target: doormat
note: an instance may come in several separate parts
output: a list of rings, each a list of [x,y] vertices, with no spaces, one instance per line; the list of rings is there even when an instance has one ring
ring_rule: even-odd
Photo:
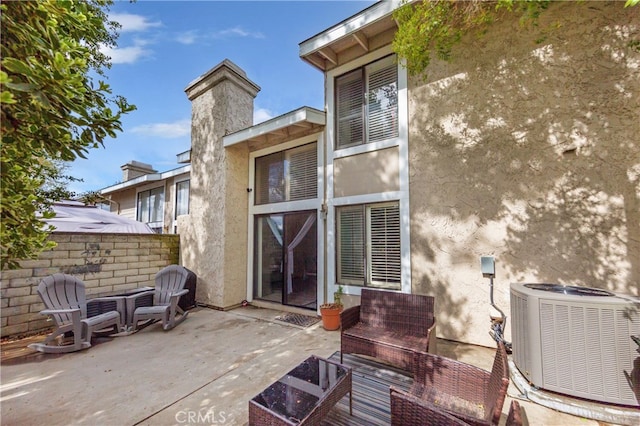
[[[318,317],[314,317],[296,313],[286,313],[275,318],[276,320],[306,328],[318,322],[321,319]]]

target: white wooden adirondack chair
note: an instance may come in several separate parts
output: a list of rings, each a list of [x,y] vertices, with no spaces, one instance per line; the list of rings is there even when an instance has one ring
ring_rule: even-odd
[[[186,319],[188,312],[183,311],[178,305],[179,298],[188,293],[188,289],[184,289],[187,279],[189,271],[185,268],[179,265],[170,265],[157,272],[155,279],[155,287],[153,299],[153,306],[143,306],[135,308],[133,314],[132,327],[135,332],[140,321],[155,320],[160,320],[165,331],[172,329]],[[137,295],[133,297],[139,297],[143,295]],[[176,318],[177,313],[181,315]]]
[[[29,348],[48,353],[62,353],[90,348],[92,333],[112,327],[115,333],[120,332],[121,324],[121,314],[124,310],[124,299],[110,299],[117,303],[118,310],[110,311],[91,317],[87,317],[87,303],[84,283],[74,276],[60,273],[47,276],[40,282],[37,290],[46,308],[39,313],[53,317],[55,325],[53,332],[45,338],[44,342],[31,344]],[[57,338],[66,333],[73,333],[73,344],[63,345],[54,344]]]

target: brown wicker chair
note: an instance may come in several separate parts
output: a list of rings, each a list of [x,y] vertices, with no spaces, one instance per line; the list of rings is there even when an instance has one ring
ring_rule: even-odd
[[[414,372],[414,352],[419,351],[435,352],[435,331],[434,298],[430,296],[367,289],[363,289],[361,295],[361,305],[344,310],[341,314],[341,362],[343,354],[355,353],[375,357],[409,371]]]
[[[391,410],[397,424],[431,424],[426,420],[422,423],[416,420],[432,415],[430,408],[434,407],[471,425],[498,425],[509,384],[509,370],[505,345],[499,342],[491,373],[466,363],[423,352],[416,353],[416,372],[414,383],[407,393],[392,388],[391,392],[392,398],[404,398],[402,403],[392,402]],[[512,422],[521,422],[519,404],[511,408],[518,411],[509,414]],[[439,416],[441,422],[447,420],[447,416]],[[440,424],[457,424],[455,423],[436,423]]]
[[[522,411],[520,405],[517,400],[512,400],[506,423],[506,426],[523,426]]]
[[[391,426],[423,425],[438,426],[466,426],[470,424],[444,411],[428,401],[421,400],[405,392],[396,389],[392,387],[390,392],[391,408]],[[521,408],[519,404],[516,400],[512,400],[506,422],[506,426],[522,426]]]

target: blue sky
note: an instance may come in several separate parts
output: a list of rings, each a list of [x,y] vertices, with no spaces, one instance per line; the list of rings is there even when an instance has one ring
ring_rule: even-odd
[[[190,127],[191,105],[184,92],[189,83],[225,59],[231,60],[246,71],[248,77],[262,88],[254,102],[254,124],[305,106],[323,109],[323,74],[299,58],[299,43],[321,32],[373,4],[374,0],[340,1],[139,1],[132,3],[125,1],[117,2],[111,7],[110,18],[122,24],[117,48],[107,53],[112,57],[112,68],[106,71],[107,81],[115,94],[123,96],[139,108],[122,119],[123,130],[116,139],[107,140],[104,148],[90,150],[86,160],[79,159],[70,164],[67,173],[84,181],[70,184],[70,189],[78,193],[101,189],[121,181],[122,173],[120,166],[131,160],[145,162],[162,172],[178,167],[175,155],[190,149]]]

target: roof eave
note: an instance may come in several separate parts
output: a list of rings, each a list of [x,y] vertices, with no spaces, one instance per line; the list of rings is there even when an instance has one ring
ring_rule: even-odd
[[[334,62],[336,65],[336,58],[332,58],[332,51],[331,46],[346,37],[355,37],[357,40],[362,29],[392,15],[393,11],[404,3],[403,0],[386,0],[380,1],[334,26],[304,41],[299,44],[299,56],[306,62],[323,72],[327,70],[327,62]],[[324,59],[320,58],[315,54],[320,54]],[[409,3],[416,0],[410,0]]]
[[[326,116],[324,112],[310,107],[303,107],[267,121],[223,137],[223,145],[225,148],[247,142],[272,133],[277,133],[291,126],[297,126],[303,123],[308,123],[313,125],[324,126],[326,123]]]
[[[153,173],[140,176],[121,183],[104,188],[98,191],[100,194],[105,195],[124,190],[134,188],[141,185],[154,182],[165,180],[178,175],[190,172],[191,170],[191,165],[189,164],[181,167],[161,173]]]

